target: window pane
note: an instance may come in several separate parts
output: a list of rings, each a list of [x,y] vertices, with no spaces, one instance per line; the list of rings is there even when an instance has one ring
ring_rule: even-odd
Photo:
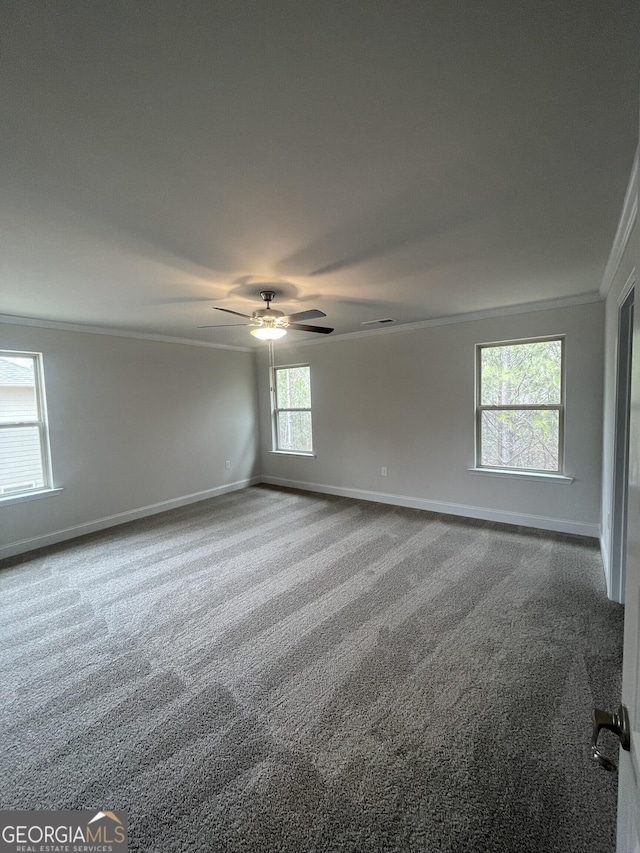
[[[302,412],[278,412],[278,450],[292,450],[302,452],[312,452],[312,434],[311,411]]]
[[[34,359],[2,356],[0,360],[0,421],[5,423],[26,420],[38,420],[38,409],[36,391],[36,383]]]
[[[40,447],[40,434],[37,426],[7,427],[0,429],[0,494],[6,494],[45,487]]]
[[[492,347],[482,347],[481,352],[481,405],[544,405],[561,403],[561,370],[562,344],[560,340],[554,340]]]
[[[559,423],[559,412],[555,410],[519,410],[517,411],[483,411],[481,423],[481,465],[492,467],[503,467],[552,471],[558,471]]]
[[[309,366],[276,369],[276,382],[277,404],[279,409],[296,408],[311,408],[310,371]]]

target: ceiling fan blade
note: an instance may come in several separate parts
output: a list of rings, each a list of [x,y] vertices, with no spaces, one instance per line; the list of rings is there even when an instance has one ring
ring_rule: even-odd
[[[326,334],[333,332],[335,330],[332,328],[306,325],[294,323],[289,323],[287,327],[289,329]]]
[[[239,324],[233,323],[235,324],[220,324],[208,325],[198,326],[197,328],[201,329],[206,328],[224,328],[229,327],[246,326],[253,325],[245,323]]]
[[[229,309],[221,308],[213,305],[214,310],[218,310],[223,312],[228,313],[248,319],[251,319],[251,316],[238,312]]]
[[[305,320],[323,317],[327,316],[325,313],[319,310],[315,309],[311,309],[309,310],[295,313],[288,316],[285,320],[296,322],[301,320]]]

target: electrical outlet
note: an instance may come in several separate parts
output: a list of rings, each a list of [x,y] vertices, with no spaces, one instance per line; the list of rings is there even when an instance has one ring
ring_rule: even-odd
[[[381,475],[383,476],[387,476],[387,468],[386,466],[382,466],[381,469]]]
[[[231,468],[231,464],[230,461],[225,461],[225,469],[229,470]]]

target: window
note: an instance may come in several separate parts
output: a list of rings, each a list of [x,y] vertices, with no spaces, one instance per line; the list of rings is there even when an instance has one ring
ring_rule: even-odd
[[[0,497],[19,495],[51,488],[48,441],[42,372],[41,354],[0,351]]]
[[[312,437],[310,370],[308,365],[273,367],[274,379],[274,448],[278,451],[312,454]]]
[[[564,340],[561,336],[552,338],[481,345],[477,346],[476,466],[480,467],[535,472],[561,473],[563,467],[564,410]]]

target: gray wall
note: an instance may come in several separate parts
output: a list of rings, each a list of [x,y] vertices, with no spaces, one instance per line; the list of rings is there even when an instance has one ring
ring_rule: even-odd
[[[317,344],[293,347],[276,346],[276,363],[310,363],[311,369],[315,460],[270,454],[271,441],[268,384],[268,363],[264,352],[259,357],[259,374],[263,479],[268,481],[486,518],[598,536],[599,532],[601,473],[603,322],[604,303],[595,303],[349,339],[324,340]],[[576,480],[570,485],[469,472],[474,463],[474,346],[478,343],[557,334],[566,334],[566,373],[567,395],[565,460],[566,473]],[[388,477],[380,476],[381,465],[388,467]]]
[[[47,498],[0,507],[0,556],[5,556],[245,484],[253,478],[418,507],[592,535],[599,534],[602,431],[603,302],[363,337],[325,340],[311,346],[276,347],[278,363],[311,363],[316,459],[272,455],[270,451],[270,420],[266,348],[256,357],[251,353],[9,324],[0,326],[2,348],[43,352],[51,434],[54,484],[64,490]],[[474,347],[476,343],[557,334],[566,334],[567,385],[566,470],[576,481],[567,485],[472,473],[474,441]],[[258,408],[256,404],[256,368],[258,377],[261,454],[258,447]],[[388,467],[388,477],[379,475],[382,465]]]
[[[258,474],[255,363],[253,353],[9,324],[1,324],[0,337],[2,349],[43,352],[54,484],[64,490],[47,498],[0,506],[0,557],[143,514],[154,508],[164,509],[199,495],[244,485]],[[231,470],[225,470],[225,460],[231,461]]]

